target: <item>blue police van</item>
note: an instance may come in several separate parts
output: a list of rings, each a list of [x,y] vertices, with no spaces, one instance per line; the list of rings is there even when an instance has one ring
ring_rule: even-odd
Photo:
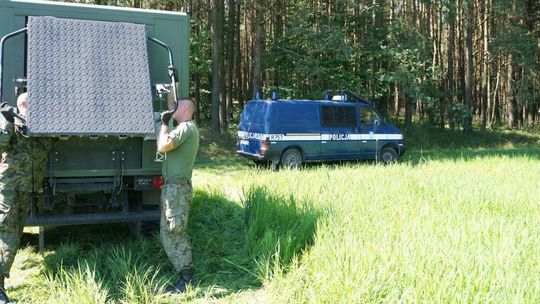
[[[355,95],[344,95],[328,96],[321,100],[283,100],[275,99],[265,100],[259,99],[248,101],[240,117],[237,144],[237,154],[258,162],[271,162],[273,169],[278,165],[289,168],[299,167],[303,162],[368,159],[374,159],[385,164],[395,162],[405,151],[402,132],[395,126],[387,122],[381,114],[369,103]]]

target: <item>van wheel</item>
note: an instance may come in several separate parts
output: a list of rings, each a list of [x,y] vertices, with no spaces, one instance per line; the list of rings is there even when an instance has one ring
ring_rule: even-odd
[[[393,148],[389,147],[385,147],[381,149],[379,156],[379,162],[380,162],[386,165],[387,164],[395,163],[397,160],[397,153]]]
[[[290,169],[297,169],[301,166],[302,162],[302,154],[299,150],[292,148],[288,149],[282,154],[281,159],[281,165],[283,168]]]

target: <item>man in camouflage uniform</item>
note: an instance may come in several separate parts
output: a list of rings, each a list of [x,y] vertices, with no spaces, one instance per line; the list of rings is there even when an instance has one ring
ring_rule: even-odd
[[[193,167],[199,144],[199,133],[197,127],[192,119],[195,108],[194,102],[188,98],[181,98],[178,103],[178,107],[175,112],[169,111],[162,113],[161,117],[162,123],[157,142],[157,151],[165,154],[162,170],[162,174],[165,179],[165,183],[162,188],[161,200],[162,198],[160,228],[161,240],[165,250],[171,262],[180,275],[178,283],[167,291],[180,293],[185,291],[187,286],[193,284],[193,275],[191,245],[187,230],[189,212],[193,194],[191,180]],[[169,124],[171,117],[179,124],[169,133]]]
[[[50,139],[42,138],[29,138],[25,135],[26,127],[23,121],[16,117],[15,109],[3,102],[0,106],[0,112],[3,116],[0,120],[0,150],[2,154],[2,160],[0,164],[0,303],[10,303],[5,291],[4,278],[9,276],[10,269],[21,240],[23,230],[33,193],[37,192],[41,188],[47,165],[49,151],[52,143]],[[18,98],[17,105],[20,117],[25,117],[27,110],[27,94],[23,93]]]

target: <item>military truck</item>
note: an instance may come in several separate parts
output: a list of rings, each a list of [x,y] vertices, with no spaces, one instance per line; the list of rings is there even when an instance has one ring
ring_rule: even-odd
[[[42,136],[55,138],[55,143],[49,155],[49,164],[45,181],[40,189],[35,189],[29,217],[26,226],[40,226],[40,247],[44,243],[43,226],[62,225],[128,222],[133,233],[138,233],[142,221],[159,219],[160,188],[163,182],[161,175],[161,155],[156,152],[156,136],[159,125],[159,113],[167,109],[167,100],[176,102],[177,96],[186,96],[188,89],[188,63],[189,17],[185,13],[29,0],[2,0],[0,4],[1,61],[0,66],[0,98],[15,106],[17,94],[27,90],[29,99],[28,136]]]

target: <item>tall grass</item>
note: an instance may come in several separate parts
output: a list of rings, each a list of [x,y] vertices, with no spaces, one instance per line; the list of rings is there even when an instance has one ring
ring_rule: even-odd
[[[258,270],[259,276],[262,280],[267,280],[272,277],[275,269],[285,267],[308,246],[312,246],[318,217],[320,212],[314,210],[311,203],[304,201],[298,200],[292,195],[286,198],[272,194],[266,187],[253,187],[247,192],[245,200],[245,222],[247,229],[245,237],[248,255],[253,257],[259,266]]]
[[[458,302],[537,303],[540,299],[540,242],[537,237],[540,226],[540,162],[526,157],[522,158],[494,157],[466,161],[427,162],[419,166],[405,165],[386,167],[341,168],[337,177],[334,170],[309,172],[307,178],[327,183],[331,190],[319,194],[320,201],[331,203],[336,212],[335,216],[322,222],[309,255],[298,268],[282,278],[273,281],[272,291],[277,297],[276,302],[302,303],[307,302],[337,303],[368,302]],[[297,182],[299,190],[309,185]]]
[[[20,302],[27,303],[52,303],[81,304],[91,304],[106,303],[108,296],[108,291],[101,280],[96,275],[95,269],[91,268],[88,264],[79,264],[77,268],[71,269],[61,269],[56,273],[47,273],[44,277],[32,292],[32,294],[22,298]],[[43,297],[44,299],[37,300],[37,295]]]
[[[191,213],[189,232],[192,237],[197,286],[185,295],[178,296],[164,295],[163,288],[178,278],[161,247],[158,236],[129,240],[119,226],[103,229],[78,227],[75,236],[66,239],[63,233],[53,237],[53,245],[42,259],[29,248],[22,251],[15,265],[15,273],[23,272],[25,268],[35,269],[24,284],[12,287],[7,291],[21,303],[177,303],[181,302],[274,303],[540,303],[540,149],[535,143],[538,137],[524,136],[525,146],[462,147],[451,151],[434,149],[412,151],[399,165],[381,166],[369,162],[311,165],[301,170],[275,172],[238,163],[230,170],[228,166],[196,169],[194,179],[196,189]],[[18,281],[12,277],[7,283]],[[503,137],[503,141],[515,139]]]
[[[163,293],[164,288],[168,282],[176,279],[175,275],[170,275],[160,270],[160,264],[164,264],[162,253],[154,251],[158,244],[157,238],[145,240],[141,239],[120,244],[108,243],[103,243],[91,249],[81,246],[85,241],[64,244],[60,245],[56,251],[47,252],[40,265],[42,276],[28,279],[26,283],[30,292],[23,292],[18,300],[23,303],[162,303],[166,297]],[[27,254],[27,259],[36,259],[33,254]],[[164,265],[166,270],[168,265]]]

